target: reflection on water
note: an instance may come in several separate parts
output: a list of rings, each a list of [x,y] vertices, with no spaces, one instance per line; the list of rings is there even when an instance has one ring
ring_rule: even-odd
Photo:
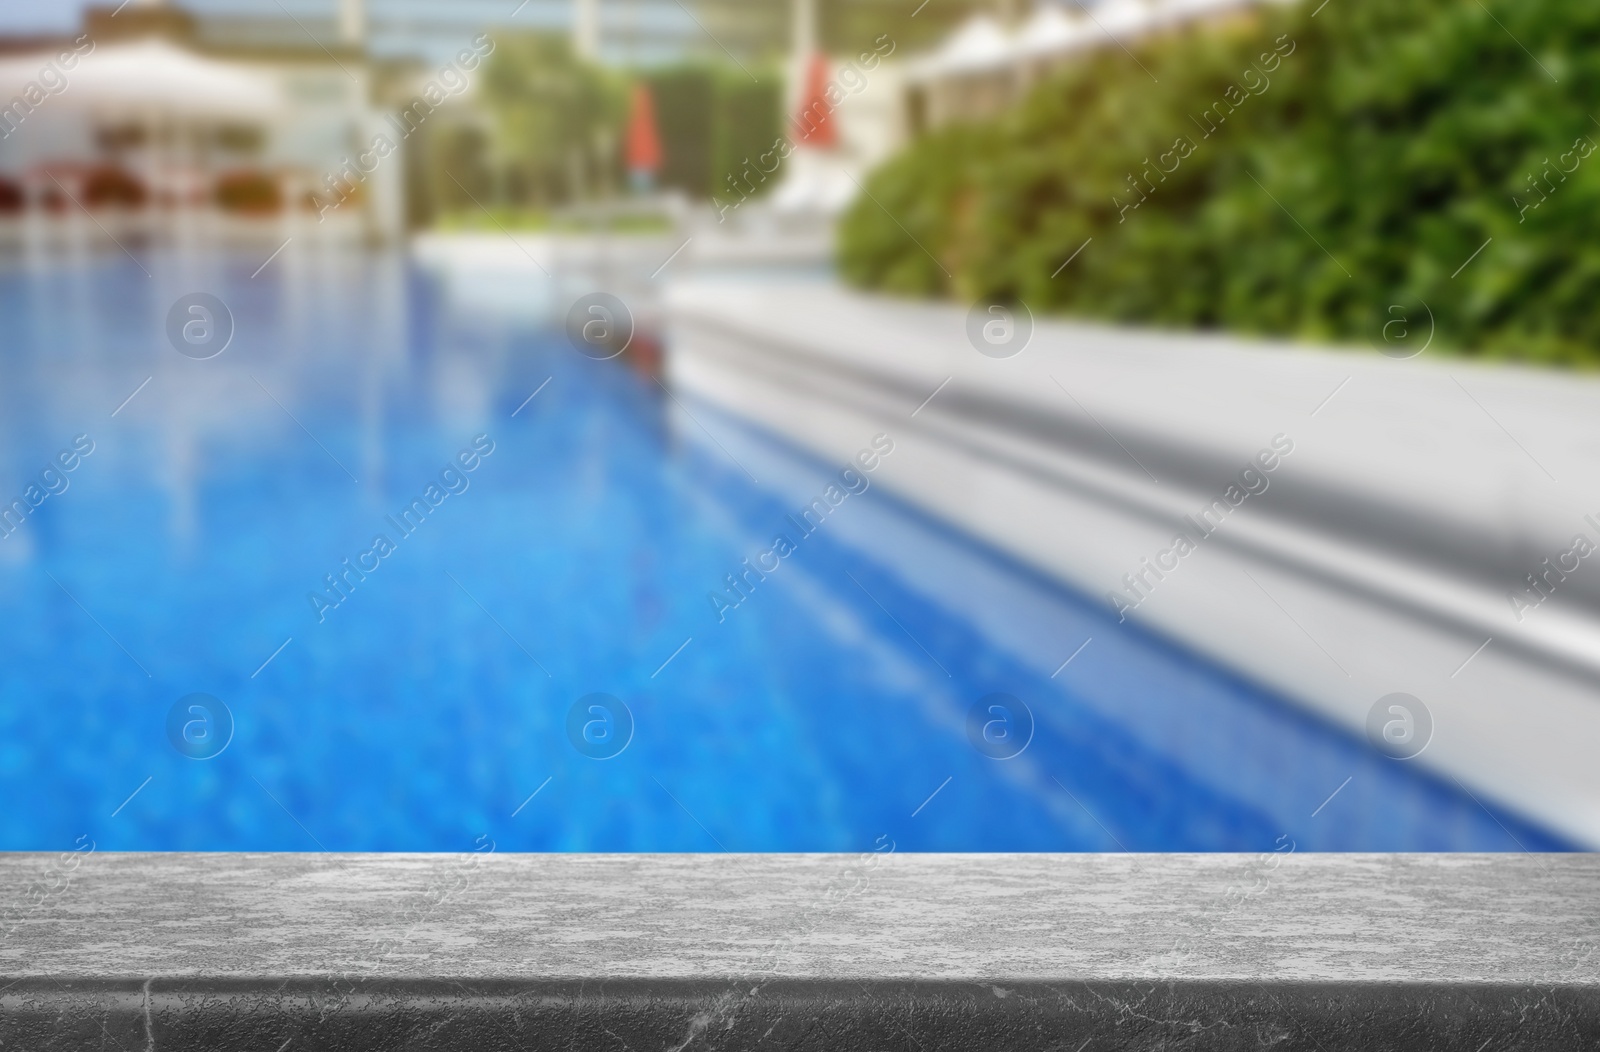
[[[840,472],[704,405],[678,405],[626,362],[582,358],[553,331],[450,298],[398,258],[288,252],[258,273],[259,259],[155,259],[0,275],[5,335],[0,500],[21,499],[20,525],[0,542],[0,848],[63,849],[85,833],[103,849],[468,850],[486,835],[503,850],[867,850],[884,837],[906,850],[1468,849],[1556,848],[1559,843],[1317,723],[1224,672],[1147,636],[900,505],[869,477],[728,611],[711,603]],[[178,354],[167,335],[172,305],[198,291],[219,297],[234,325],[231,343],[213,358]],[[1009,760],[968,740],[972,707],[995,693],[1015,698],[1034,724],[1025,750]],[[231,739],[218,721],[175,702],[209,694],[232,716]]]

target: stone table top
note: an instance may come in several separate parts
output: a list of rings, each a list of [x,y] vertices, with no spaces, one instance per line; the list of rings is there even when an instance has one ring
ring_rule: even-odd
[[[509,855],[505,854],[86,854],[72,871],[55,855],[0,855],[0,886],[17,895],[0,949],[0,971],[14,977],[316,976],[356,971],[376,977],[531,978],[741,978],[761,974],[808,979],[1061,980],[1065,979],[1548,982],[1600,982],[1600,855],[933,855]],[[33,909],[21,894],[32,884],[62,883]]]
[[[884,851],[859,855],[501,855],[84,854],[0,856],[0,886],[11,897],[0,942],[0,1043],[76,1048],[100,1030],[136,1048],[218,1047],[215,1043],[299,1040],[302,1047],[541,1047],[555,1034],[615,1034],[631,1048],[753,1047],[763,1039],[802,1048],[813,1031],[831,1033],[829,1048],[936,1047],[1056,1047],[1067,1037],[1113,1039],[1115,1047],[1231,1047],[1377,1048],[1403,1034],[1405,1048],[1456,1048],[1503,1036],[1547,1048],[1594,1047],[1600,1033],[1600,860],[1592,855],[1309,855],[1290,851],[1257,855],[918,855]]]

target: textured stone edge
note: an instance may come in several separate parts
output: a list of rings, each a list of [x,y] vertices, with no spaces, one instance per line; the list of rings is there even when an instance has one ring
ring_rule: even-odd
[[[1550,1052],[1593,1047],[1600,1041],[1600,990],[1592,986],[1458,985],[1395,983],[1148,982],[1082,981],[1009,983],[943,982],[570,980],[461,982],[448,980],[371,981],[194,978],[86,981],[21,979],[0,990],[0,1039],[5,1047],[35,1050],[92,1048],[194,1052],[228,1049],[450,1052],[548,1048],[650,1050],[818,1049],[833,1052],[1039,1050],[1269,1048],[1310,1052],[1368,1052],[1537,1048]]]

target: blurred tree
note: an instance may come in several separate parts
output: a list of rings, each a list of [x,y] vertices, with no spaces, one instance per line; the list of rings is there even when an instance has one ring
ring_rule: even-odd
[[[684,66],[653,71],[646,76],[655,99],[658,124],[665,149],[665,155],[658,179],[661,187],[678,189],[696,197],[708,197],[712,183],[714,130],[712,126],[712,115],[715,102],[715,75],[711,69],[701,66]]]
[[[666,153],[658,181],[662,186],[678,189],[696,198],[707,199],[722,188],[727,176],[740,170],[746,161],[771,148],[780,132],[783,88],[781,77],[768,70],[756,80],[741,69],[724,65],[694,64],[654,70],[644,75],[655,98],[658,124]]]
[[[713,164],[714,177],[709,190],[710,194],[726,193],[725,184],[728,175],[740,172],[754,159],[771,149],[781,133],[783,124],[784,86],[779,76],[769,75],[754,83],[740,71],[724,69],[719,77],[714,119]]]
[[[626,91],[622,78],[575,56],[566,37],[546,34],[496,34],[495,48],[484,69],[481,94],[493,118],[495,163],[505,177],[541,207],[551,203],[576,200],[613,189],[617,180],[619,131],[626,112]]]
[[[920,0],[819,0],[819,20],[824,50],[836,55],[850,55],[872,50],[879,35],[887,35],[901,49],[911,52],[930,49],[938,45],[962,22],[978,11],[998,12],[1008,0],[929,0],[924,6]]]
[[[850,55],[870,50],[878,36],[886,34],[899,45],[913,51],[933,47],[975,10],[994,10],[1005,0],[929,0],[924,6],[921,0],[817,0],[821,47],[833,55]],[[697,0],[693,6],[715,43],[743,57],[765,59],[789,55],[792,0]]]
[[[710,197],[728,173],[770,148],[780,132],[783,83],[780,75],[755,63],[760,76],[727,63],[697,63],[654,69],[637,75],[604,69],[576,58],[566,39],[546,34],[500,35],[484,72],[481,94],[493,120],[489,167],[497,172],[496,202],[530,204],[541,208],[615,190],[621,184],[621,136],[628,114],[629,81],[642,80],[650,88],[663,154],[656,183],[702,199]]]

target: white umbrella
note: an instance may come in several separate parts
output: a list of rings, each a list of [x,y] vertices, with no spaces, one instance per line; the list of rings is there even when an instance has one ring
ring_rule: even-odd
[[[47,93],[39,108],[88,109],[99,113],[125,111],[138,115],[154,112],[221,119],[266,118],[278,113],[284,105],[275,80],[232,63],[203,57],[159,39],[150,39],[100,46],[69,71],[56,64],[66,85],[55,96]],[[0,60],[0,106],[25,93],[30,84],[46,87],[40,75],[47,62],[54,61],[54,53],[38,53]]]
[[[1117,39],[1130,39],[1138,37],[1155,26],[1159,19],[1159,12],[1143,0],[1112,0],[1094,9],[1093,18],[1103,32]]]
[[[1068,51],[1097,39],[1104,39],[1104,34],[1087,18],[1074,18],[1065,13],[1058,4],[1046,3],[1040,6],[1019,32],[1015,47],[1023,54],[1030,57],[1038,57]]]
[[[912,71],[912,75],[923,78],[935,78],[948,74],[971,72],[1003,66],[1011,59],[1013,45],[1000,23],[990,16],[979,14],[966,21],[947,42],[932,54],[916,62]]]

